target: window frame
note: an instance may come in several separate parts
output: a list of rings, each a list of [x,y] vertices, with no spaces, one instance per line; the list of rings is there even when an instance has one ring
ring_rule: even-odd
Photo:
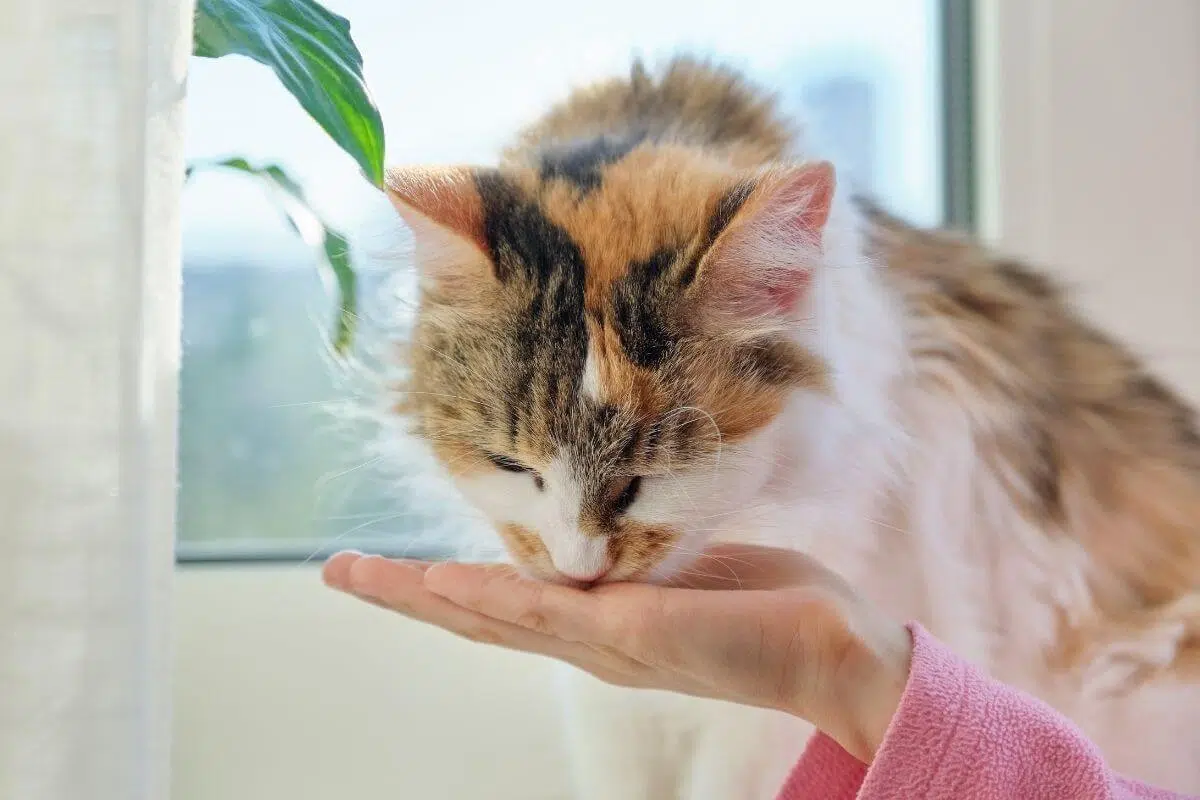
[[[977,43],[975,0],[940,0],[939,14],[941,49],[939,64],[942,100],[943,188],[943,221],[947,226],[970,232],[976,231],[978,190],[976,170],[976,82],[975,55]]]

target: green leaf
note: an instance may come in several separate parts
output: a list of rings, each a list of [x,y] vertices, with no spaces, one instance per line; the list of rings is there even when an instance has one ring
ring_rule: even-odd
[[[187,169],[188,178],[198,169],[231,169],[251,175],[261,181],[272,191],[282,208],[290,225],[304,241],[313,247],[322,266],[331,272],[336,283],[339,309],[334,328],[333,341],[335,352],[343,355],[352,343],[357,321],[357,278],[350,256],[349,243],[345,236],[328,225],[309,204],[301,186],[280,167],[273,164],[257,166],[242,158],[229,158],[223,160],[193,162]]]
[[[310,0],[197,0],[192,53],[200,57],[215,58],[230,54],[244,55],[271,68],[311,117],[360,165],[365,175],[375,186],[382,186],[384,178],[384,133],[381,117],[367,89],[362,74],[362,56],[353,41],[348,21]]]
[[[323,247],[328,263],[336,279],[340,299],[338,317],[336,321],[333,344],[336,353],[345,353],[351,345],[358,320],[356,274],[351,263],[348,241],[341,235],[327,228]]]

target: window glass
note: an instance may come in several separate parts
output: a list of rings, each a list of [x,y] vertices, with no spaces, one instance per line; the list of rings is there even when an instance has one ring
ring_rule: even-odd
[[[327,6],[349,19],[387,129],[389,164],[489,162],[517,128],[582,81],[626,72],[634,54],[651,62],[681,49],[717,56],[774,89],[788,109],[804,108],[809,134],[838,159],[844,175],[917,223],[938,223],[944,215],[939,3],[934,0],[814,0],[721,2],[612,0],[600,6],[571,8],[542,1],[407,4],[375,0],[329,0]],[[471,517],[468,511],[410,480],[422,471],[395,437],[378,437],[381,399],[373,352],[361,354],[367,369],[348,368],[331,359],[326,344],[333,301],[312,256],[260,185],[239,173],[199,172],[190,181],[184,196],[185,241],[179,516],[181,558],[304,557],[347,545],[396,552],[430,548],[435,531],[456,530]],[[369,310],[402,314],[407,300],[383,289],[402,266],[393,255],[400,229],[382,198],[359,179],[357,169],[301,111],[268,70],[241,58],[193,59],[189,81],[187,147],[190,160],[240,155],[255,163],[279,163],[300,182],[321,214],[349,235]]]

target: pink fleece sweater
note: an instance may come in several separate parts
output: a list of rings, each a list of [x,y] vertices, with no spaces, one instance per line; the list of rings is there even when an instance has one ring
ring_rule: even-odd
[[[986,677],[951,652],[918,625],[910,625],[914,643],[911,673],[898,710],[871,767],[864,765],[823,734],[812,739],[777,800],[848,800],[853,797],[862,800],[1033,800],[1177,800],[1184,797],[1118,776],[1108,769],[1098,751],[1071,722],[1036,699]]]

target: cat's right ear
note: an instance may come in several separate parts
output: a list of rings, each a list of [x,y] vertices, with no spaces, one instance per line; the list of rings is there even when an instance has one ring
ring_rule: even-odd
[[[488,256],[484,228],[484,209],[477,185],[475,170],[463,167],[407,167],[389,169],[385,183],[389,199],[412,233],[415,243],[417,260],[423,285],[449,301],[461,302],[477,295],[494,281],[494,270]]]

